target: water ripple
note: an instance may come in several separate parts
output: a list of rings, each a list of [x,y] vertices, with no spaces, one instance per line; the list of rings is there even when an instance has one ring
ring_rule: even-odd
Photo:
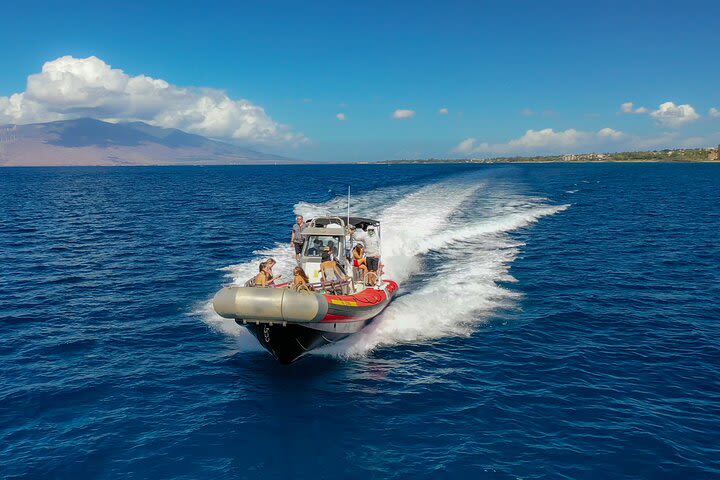
[[[0,469],[4,478],[310,478],[720,478],[720,345],[719,206],[720,170],[709,165],[335,166],[326,168],[284,167],[5,169],[0,172]],[[234,324],[229,328],[209,322],[208,299],[223,283],[240,276],[269,254],[290,265],[293,260],[287,246],[294,210],[342,209],[347,183],[352,182],[357,209],[404,228],[386,231],[389,264],[402,279],[402,293],[385,316],[355,339],[287,368],[277,364]]]

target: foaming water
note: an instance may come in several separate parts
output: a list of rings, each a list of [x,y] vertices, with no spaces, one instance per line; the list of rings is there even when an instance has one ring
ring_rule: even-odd
[[[499,186],[480,173],[454,177],[418,187],[386,187],[363,193],[351,199],[354,214],[379,218],[382,226],[382,257],[387,278],[397,281],[401,286],[398,298],[369,326],[353,337],[310,353],[344,358],[365,356],[378,347],[417,342],[451,336],[468,336],[474,328],[499,310],[513,308],[520,294],[500,285],[516,281],[507,271],[522,245],[513,240],[508,233],[528,226],[543,217],[565,210],[570,205],[548,205],[543,198],[524,196],[506,184]],[[257,273],[258,262],[270,257],[278,261],[275,272],[289,272],[295,264],[293,251],[287,243],[278,243],[272,249],[255,251],[252,260],[223,268],[232,284],[240,285]],[[249,333],[232,320],[220,317],[212,309],[211,301],[206,301],[193,312],[215,329],[238,339],[238,348],[243,351],[257,350],[258,346]],[[319,215],[342,215],[347,205],[345,197],[336,197],[327,202],[317,204],[301,201],[295,205],[294,212],[309,218]]]
[[[512,239],[509,233],[527,226],[543,217],[565,210],[569,205],[551,206],[526,196],[519,201],[517,193],[493,186],[491,182],[466,177],[463,181],[451,181],[428,186],[404,198],[381,214],[383,225],[383,256],[389,277],[405,283],[400,296],[366,329],[342,342],[320,349],[317,353],[346,357],[364,356],[378,347],[419,342],[450,336],[469,336],[474,328],[501,310],[515,308],[519,293],[500,285],[516,282],[508,270],[523,245]],[[484,214],[479,214],[478,203],[484,203]]]

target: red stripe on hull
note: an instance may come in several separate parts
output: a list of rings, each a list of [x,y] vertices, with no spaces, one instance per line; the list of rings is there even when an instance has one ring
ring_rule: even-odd
[[[334,300],[338,300],[344,302],[351,302],[356,303],[358,307],[363,306],[371,306],[376,305],[387,299],[388,296],[384,290],[377,290],[371,287],[364,289],[363,291],[353,295],[343,295],[323,294],[330,304]],[[390,280],[385,281],[388,294],[392,295],[398,288],[397,283]]]
[[[364,321],[371,319],[380,313],[389,303],[390,299],[398,288],[397,284],[392,281],[386,281],[386,290],[380,290],[370,287],[354,295],[341,295],[323,294],[328,303],[328,312],[321,321],[323,323],[346,323]]]
[[[329,313],[320,321],[324,322],[339,321],[357,321],[357,319],[352,317],[338,315],[330,314]]]

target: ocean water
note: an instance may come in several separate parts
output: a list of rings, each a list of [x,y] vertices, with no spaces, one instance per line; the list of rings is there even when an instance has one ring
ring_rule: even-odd
[[[700,164],[546,165],[390,165],[140,168],[1,169],[0,176],[0,478],[361,478],[720,478],[720,167]],[[245,330],[213,313],[209,299],[223,284],[244,282],[262,258],[276,257],[276,272],[289,275],[293,257],[288,242],[294,214],[344,213],[347,184],[353,189],[352,212],[381,219],[386,272],[402,285],[398,298],[361,333],[286,368],[276,363]]]

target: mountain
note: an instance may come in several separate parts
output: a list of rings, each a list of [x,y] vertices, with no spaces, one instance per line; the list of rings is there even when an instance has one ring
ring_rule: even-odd
[[[233,164],[295,163],[294,160],[264,153],[174,129],[157,127],[141,122],[111,123],[89,118],[22,125],[0,125],[0,166],[68,166],[91,165],[114,166],[145,165],[198,165]]]

